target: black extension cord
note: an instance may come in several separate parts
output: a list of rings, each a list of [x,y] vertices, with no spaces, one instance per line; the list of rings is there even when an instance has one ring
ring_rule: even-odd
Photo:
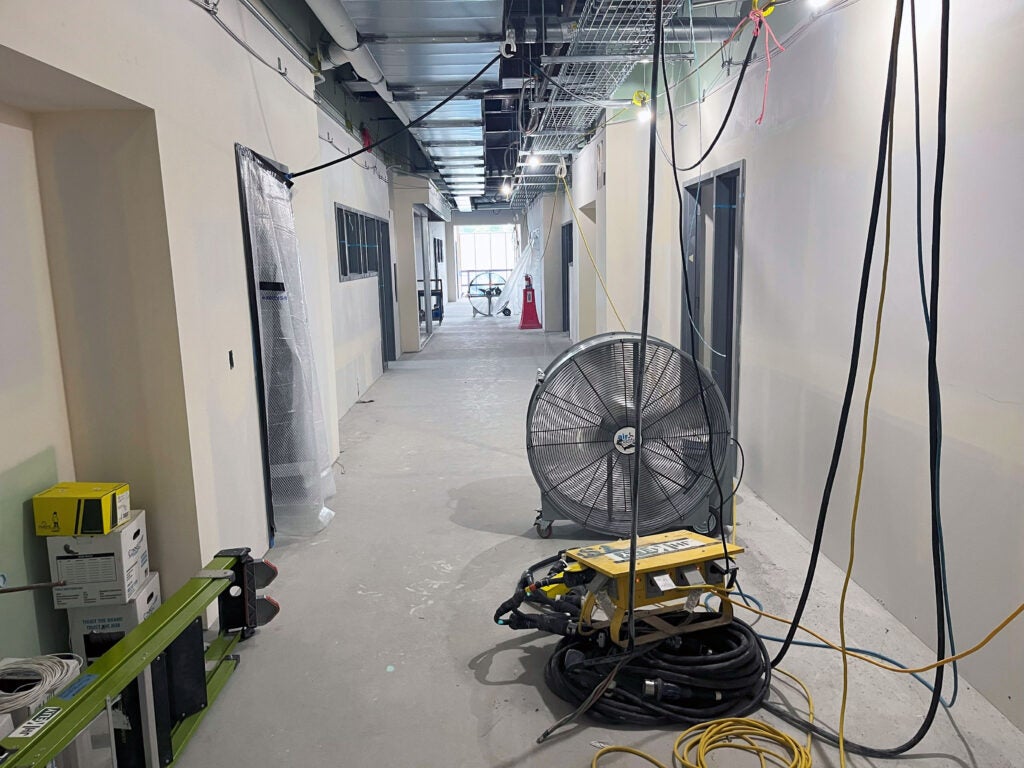
[[[691,363],[697,382],[701,381],[700,370],[697,358],[697,335],[694,325],[691,292],[686,256],[684,229],[684,206],[682,189],[676,167],[675,121],[670,88],[666,92],[670,132],[671,164],[673,168],[672,176],[678,204],[678,234],[689,334]],[[727,570],[732,570],[724,522],[725,504],[735,496],[735,488],[727,498],[721,486],[718,469],[715,465],[711,435],[711,419],[704,388],[699,386],[699,399],[708,433],[707,454],[719,500],[716,517]],[[748,66],[750,62],[757,37],[753,35],[725,117],[714,140],[693,169],[703,161],[714,147],[728,123]],[[660,59],[655,66],[659,64],[667,83],[667,69],[663,50]],[[699,206],[701,180],[698,178],[698,194],[694,205]],[[734,583],[731,579],[727,586],[731,589]],[[740,451],[739,443],[734,439]]]
[[[676,161],[673,153],[672,165],[675,170],[681,172],[687,172],[698,168],[716,147],[730,119],[748,68],[752,60],[755,46],[758,39],[758,35],[752,35],[749,46],[745,55],[729,104],[718,131],[712,141],[696,162],[689,166],[681,168],[676,167]],[[669,107],[669,115],[673,132],[675,125],[672,111],[670,89],[667,89],[666,94]],[[664,55],[661,59],[662,70],[665,71]],[[702,94],[698,94],[698,99],[704,98]]]
[[[636,449],[632,464],[631,511],[627,625],[629,650],[634,648],[636,637],[635,614],[635,595],[640,495],[640,483],[644,450],[643,438],[644,382],[647,365],[647,349],[649,333],[650,302],[653,256],[653,236],[656,188],[657,106],[658,70],[657,66],[652,68],[650,106],[652,117],[650,123],[648,147],[648,170],[646,206],[646,218],[640,341],[634,375],[633,408],[635,415],[635,427]],[[655,4],[654,23],[654,60],[663,59],[662,2],[657,0]],[[704,391],[698,374],[697,380],[702,396]],[[709,450],[710,454],[710,422],[709,418]]]
[[[367,146],[336,159],[287,175],[287,180],[290,186],[293,180],[305,175],[316,172],[352,159],[394,138],[407,132],[454,99],[482,76],[502,57],[500,53],[493,58],[469,80],[463,84],[436,105],[402,127]]]
[[[931,540],[936,613],[937,659],[943,660],[946,648],[946,586],[944,573],[939,494],[941,434],[941,411],[937,365],[937,318],[940,260],[941,206],[945,156],[949,42],[949,0],[942,0],[940,39],[940,58],[936,168],[933,207],[933,225],[930,307],[926,305],[929,349],[928,362]],[[778,665],[790,647],[808,598],[821,545],[830,496],[840,457],[857,371],[866,297],[879,210],[886,155],[886,141],[894,100],[903,0],[897,0],[884,107],[875,186],[861,283],[847,391],[845,396],[832,460],[826,482],[808,570],[796,613],[783,646],[772,662],[773,667]],[[912,737],[897,747],[885,749],[869,747],[844,739],[846,752],[874,758],[889,759],[902,755],[919,744],[932,726],[941,700],[944,666],[938,666],[936,670],[933,692],[923,721]],[[788,723],[833,744],[838,744],[838,738],[832,733],[810,724],[774,703],[766,703],[765,708]]]
[[[911,19],[915,138],[916,225],[918,272],[925,331],[931,339],[931,328],[923,254],[923,238],[922,205],[923,197],[920,86],[916,8],[916,0],[909,0]],[[938,534],[943,584],[943,597],[950,656],[957,654],[954,630],[950,608],[944,539],[942,529],[939,489],[935,487],[932,497],[932,513]],[[935,407],[937,426],[936,446],[933,464],[937,468],[941,467],[942,429],[942,414],[941,397],[936,378]],[[958,662],[951,663],[952,691],[947,707],[953,707],[958,697],[959,685]]]
[[[545,679],[550,689],[560,698],[577,707],[594,697],[588,712],[601,721],[644,726],[670,725],[689,726],[718,718],[747,716],[760,708],[769,691],[771,680],[770,657],[762,641],[749,625],[735,617],[730,624],[700,629],[658,642],[639,645],[631,652],[598,640],[598,636],[566,636],[557,645],[545,668]],[[617,665],[618,671],[612,684],[607,686],[602,695],[594,696]],[[718,614],[689,614],[694,623],[716,619]]]

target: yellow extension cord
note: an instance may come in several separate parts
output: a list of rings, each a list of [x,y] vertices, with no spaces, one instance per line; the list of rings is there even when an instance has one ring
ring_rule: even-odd
[[[800,624],[796,627],[842,655],[843,682],[838,732],[840,767],[846,768],[845,721],[849,689],[849,658],[852,657],[887,671],[904,674],[921,674],[963,659],[981,650],[1024,611],[1023,602],[973,647],[947,658],[916,668],[897,667],[848,650],[846,646],[845,609],[855,561],[856,530],[864,475],[870,407],[879,350],[891,249],[892,195],[892,156],[894,136],[894,121],[890,120],[888,136],[886,226],[883,264],[870,369],[865,392],[858,471],[851,520],[849,558],[840,599],[839,616],[840,641],[838,645]],[[694,726],[680,734],[673,747],[673,761],[681,768],[708,768],[710,754],[716,750],[731,749],[755,755],[763,768],[770,763],[787,768],[812,768],[810,734],[804,747],[787,734],[763,722],[747,718],[723,718]],[[641,758],[657,768],[669,768],[647,753],[631,747],[610,745],[599,750],[593,757],[592,768],[597,768],[601,757],[614,753],[630,754]],[[734,606],[790,626],[792,621],[724,597]],[[813,697],[805,684],[797,677],[780,669],[775,669],[799,685],[808,701],[809,723],[814,721]],[[734,498],[733,542],[736,535],[735,502]]]
[[[678,736],[673,746],[673,764],[685,768],[708,768],[712,753],[723,750],[733,750],[756,756],[763,768],[770,763],[785,768],[812,768],[811,735],[807,735],[806,744],[801,744],[787,734],[761,721],[748,718],[723,718],[691,727]],[[599,750],[592,759],[591,768],[597,768],[602,756],[614,753],[630,754],[641,758],[657,768],[670,768],[649,754],[635,748],[623,746],[608,746]],[[810,723],[814,723],[814,709],[813,698],[808,688],[798,677],[778,668],[776,672],[790,678],[802,691],[808,703],[808,718]]]
[[[890,672],[905,674],[922,674],[944,665],[961,660],[981,650],[1013,621],[1024,612],[1023,602],[980,641],[972,647],[953,656],[917,668],[904,668],[891,665],[843,648],[820,634],[800,624],[795,625],[799,629],[835,651]],[[762,738],[769,732],[773,732],[776,739],[783,737],[792,743],[790,737],[760,722],[743,718],[713,721],[690,729],[682,734],[680,740],[688,735],[693,736],[699,728],[706,730],[719,723],[729,723],[738,727],[738,721],[747,721],[756,725],[757,737]],[[601,756],[614,752],[633,754],[660,768],[666,768],[659,761],[647,754],[630,747],[612,746],[598,750],[592,763],[592,768],[596,767]],[[785,625],[792,625],[792,621],[729,598],[725,598],[734,606]],[[793,679],[804,689],[808,702],[808,709],[813,723],[813,699],[805,685],[795,676],[780,669],[774,670]],[[710,737],[704,748],[705,759],[712,745],[715,749],[736,748],[740,746],[719,743]],[[810,754],[808,750],[806,763],[794,762],[792,756],[789,762],[775,762],[779,765],[795,768],[811,768]],[[681,762],[683,768],[706,768],[707,763],[694,762]],[[741,738],[738,731],[731,731],[732,738]],[[722,733],[716,730],[712,734]],[[776,741],[778,745],[784,742]]]
[[[865,392],[862,422],[862,431],[855,493],[851,516],[849,556],[839,604],[839,623],[840,645],[842,649],[842,688],[838,732],[838,746],[841,768],[846,768],[845,725],[849,691],[849,662],[846,641],[845,611],[855,560],[856,537],[858,516],[862,492],[867,446],[870,407],[879,352],[891,249],[892,199],[893,183],[892,176],[894,129],[894,118],[890,117],[888,131],[888,145],[885,234],[883,263],[876,316],[871,361]],[[889,104],[895,103],[895,88]]]
[[[850,650],[845,651],[846,656],[857,659],[886,671],[903,674],[921,674],[966,658],[981,650],[1009,625],[1024,612],[1024,603],[1022,603],[973,647],[949,657],[915,668],[905,668],[888,664]],[[792,621],[747,605],[743,602],[726,598],[734,606],[783,624],[792,625]],[[797,628],[835,651],[843,653],[843,648],[820,634],[798,623]]]

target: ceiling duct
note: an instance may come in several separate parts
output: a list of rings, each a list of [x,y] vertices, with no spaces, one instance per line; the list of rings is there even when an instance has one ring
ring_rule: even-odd
[[[358,31],[340,0],[306,0],[308,5],[334,41],[328,48],[326,62],[334,66],[350,63],[358,76],[367,81],[380,96],[392,109],[403,124],[408,124],[411,119],[401,104],[397,102],[389,89],[383,72],[367,46],[360,43]]]
[[[503,0],[357,0],[305,0],[335,42],[327,49],[327,56],[334,64],[350,62],[356,74],[367,82],[350,84],[353,92],[374,90],[388,104],[402,123],[407,125],[434,107],[472,77],[496,55],[502,32]],[[471,168],[461,169],[459,182],[470,176],[484,186],[484,135],[481,104],[482,95],[499,84],[497,65],[468,90],[432,114],[428,120],[409,130],[432,163],[440,169],[441,188],[454,196],[450,166],[453,161],[474,161]]]

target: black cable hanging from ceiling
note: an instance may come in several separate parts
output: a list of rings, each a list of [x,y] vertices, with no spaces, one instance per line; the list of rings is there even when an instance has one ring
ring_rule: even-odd
[[[365,147],[336,159],[294,173],[288,174],[287,179],[290,184],[295,179],[308,174],[313,173],[349,160],[367,152],[388,141],[407,132],[457,97],[479,79],[501,58],[501,54],[497,54],[470,79],[444,99],[421,115],[395,131]]]
[[[939,501],[941,458],[941,411],[937,364],[941,215],[945,163],[949,49],[950,0],[942,0],[941,8],[936,167],[934,183],[930,288],[930,303],[928,315],[928,366],[930,485],[931,511],[931,542],[936,614],[936,660],[943,661],[946,650],[946,623],[945,610],[947,603]],[[790,646],[805,605],[821,545],[821,535],[845,427],[845,420],[859,357],[859,326],[855,331],[854,355],[851,360],[850,380],[836,444],[812,550],[812,556],[797,612],[782,648],[772,663],[776,667]],[[845,749],[851,753],[884,759],[902,755],[919,744],[932,726],[941,700],[944,665],[936,666],[935,683],[927,712],[915,734],[903,744],[887,749],[868,747],[844,739]],[[895,87],[899,34],[904,0],[897,0],[885,106],[883,113],[883,134],[878,167],[883,168],[885,159],[884,144],[891,115],[892,91]],[[832,733],[794,717],[785,707],[766,702],[765,708],[787,722],[833,744],[839,742]],[[862,282],[861,300],[858,306],[858,322],[863,321],[863,302],[870,273],[870,262],[874,230],[871,226]],[[876,194],[872,210],[872,226],[876,223],[881,184],[880,176],[876,181]]]
[[[643,439],[643,392],[648,346],[656,183],[658,66],[653,66],[651,78],[651,107],[652,117],[649,130],[647,203],[643,272],[643,293],[638,363],[634,372],[633,408],[635,416],[635,429],[636,447],[632,470],[630,548],[628,603],[628,651],[633,651],[636,641],[635,610],[636,586],[636,568],[638,537],[641,467],[643,463],[644,444]],[[662,54],[662,0],[655,0],[653,61],[658,61]],[[703,390],[698,376],[698,387]]]

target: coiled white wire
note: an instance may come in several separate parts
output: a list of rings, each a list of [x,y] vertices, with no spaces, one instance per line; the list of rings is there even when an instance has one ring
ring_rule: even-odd
[[[33,682],[22,685],[12,692],[0,690],[0,714],[10,713],[26,707],[33,708],[44,702],[49,696],[63,688],[76,677],[83,665],[83,658],[73,654],[55,654],[21,659],[8,659],[0,660],[0,689],[5,688],[4,681],[29,679]]]

